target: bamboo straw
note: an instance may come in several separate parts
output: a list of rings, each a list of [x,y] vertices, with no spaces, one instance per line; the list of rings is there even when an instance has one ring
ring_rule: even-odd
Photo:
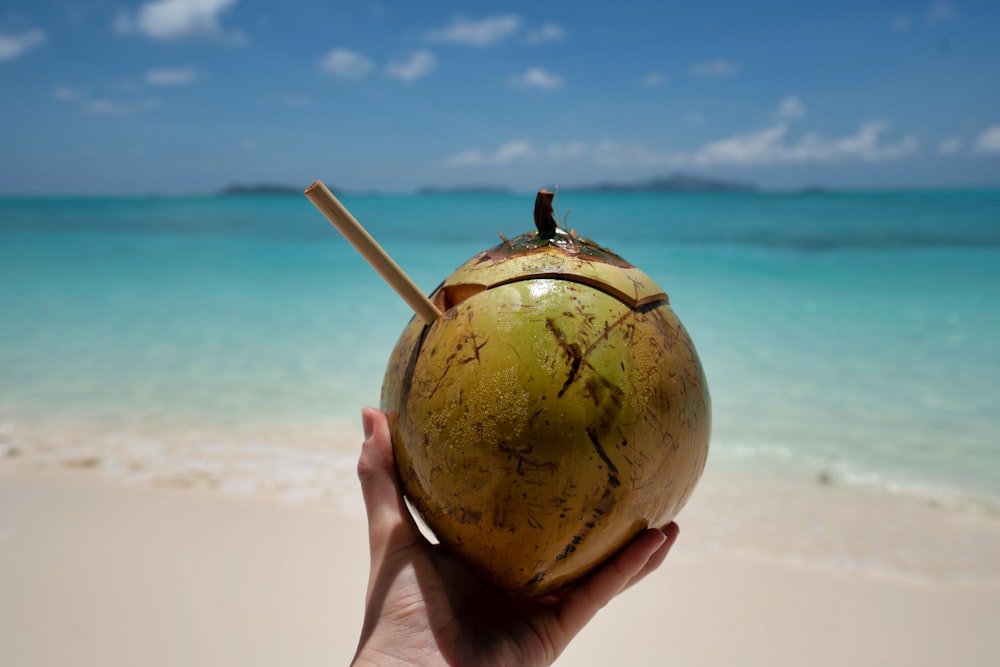
[[[306,189],[304,194],[316,207],[340,232],[365,259],[427,324],[432,324],[441,314],[437,307],[432,303],[321,181],[316,181]]]

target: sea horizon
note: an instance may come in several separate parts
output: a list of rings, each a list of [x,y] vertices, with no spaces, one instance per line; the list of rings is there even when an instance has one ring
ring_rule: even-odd
[[[762,186],[753,184],[750,190],[693,191],[644,189],[616,192],[597,192],[594,185],[569,185],[554,183],[544,183],[534,187],[523,187],[484,183],[440,185],[432,184],[407,188],[340,188],[333,180],[315,179],[301,185],[282,182],[227,183],[209,190],[158,191],[154,189],[138,192],[93,191],[83,192],[66,191],[10,192],[0,191],[0,199],[113,199],[242,197],[261,198],[278,198],[302,196],[307,187],[316,180],[322,180],[337,196],[354,197],[453,197],[489,195],[506,196],[533,196],[540,189],[554,189],[565,194],[579,194],[583,193],[616,195],[639,194],[655,194],[687,196],[716,196],[862,194],[978,193],[1000,193],[1000,183],[957,185],[838,186],[820,183],[797,186]],[[227,193],[226,189],[235,186],[284,188],[287,192]],[[628,181],[621,181],[626,185],[633,185]]]

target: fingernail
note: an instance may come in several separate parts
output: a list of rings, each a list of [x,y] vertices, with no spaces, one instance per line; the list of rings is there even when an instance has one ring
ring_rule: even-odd
[[[370,413],[366,410],[362,410],[362,421],[365,440],[371,439],[374,429],[374,422]]]

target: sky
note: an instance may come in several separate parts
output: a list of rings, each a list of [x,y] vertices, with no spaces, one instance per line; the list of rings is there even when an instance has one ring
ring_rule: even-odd
[[[580,185],[606,181],[628,182],[677,173],[746,181],[770,190],[819,185],[841,188],[1000,187],[1000,1],[949,0],[620,2],[403,2],[364,0],[6,0],[0,8],[0,194],[147,194],[210,193],[232,183],[277,183],[304,187],[318,177],[339,190],[405,192],[425,186],[497,185],[528,191],[547,184]]]

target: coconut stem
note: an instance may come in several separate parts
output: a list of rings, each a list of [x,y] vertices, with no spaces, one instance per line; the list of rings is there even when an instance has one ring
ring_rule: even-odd
[[[555,237],[557,228],[557,222],[553,215],[553,208],[552,204],[554,196],[553,192],[544,189],[538,191],[534,209],[534,220],[540,236],[547,239],[551,239]]]

